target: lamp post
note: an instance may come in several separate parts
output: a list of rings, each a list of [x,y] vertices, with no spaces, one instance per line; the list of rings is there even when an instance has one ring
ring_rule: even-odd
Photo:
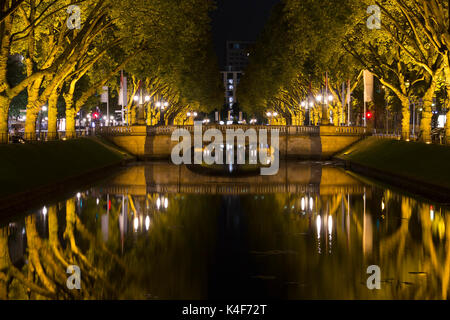
[[[39,139],[40,139],[41,132],[42,120],[43,114],[45,111],[46,113],[48,109],[46,105],[44,105],[41,109],[39,113],[39,127],[38,131]]]
[[[278,112],[275,111],[271,112],[273,111],[268,111],[266,114],[267,118],[268,116],[269,121],[269,125],[273,125],[272,122],[272,120],[278,117]]]
[[[144,101],[144,95],[143,90],[141,87],[139,91],[138,102],[137,123],[140,125],[145,125],[145,120]]]
[[[144,100],[147,105],[147,113],[146,111],[147,117],[146,116],[147,121],[147,125],[152,125],[152,111],[151,104],[149,104],[150,100],[151,99],[149,95],[146,95],[144,99]],[[150,114],[150,123],[148,123],[149,116]]]
[[[271,125],[271,121],[272,117],[273,117],[272,112],[271,113],[270,111],[266,113],[266,117],[267,116],[269,121],[268,125]]]
[[[329,102],[331,102],[333,101],[333,97],[332,95],[328,95],[328,90],[326,90],[326,94],[324,95],[320,94],[316,97],[316,101],[320,103],[322,106],[322,116],[321,125],[328,125],[330,124],[329,117],[329,110],[328,105],[329,107]]]

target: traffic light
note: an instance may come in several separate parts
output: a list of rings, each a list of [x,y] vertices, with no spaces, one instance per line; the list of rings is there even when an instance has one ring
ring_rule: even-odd
[[[94,120],[95,120],[99,119],[99,115],[100,116],[98,112],[94,112],[93,115],[92,114]]]
[[[373,117],[373,112],[372,111],[368,111],[366,114],[366,119],[371,120]]]

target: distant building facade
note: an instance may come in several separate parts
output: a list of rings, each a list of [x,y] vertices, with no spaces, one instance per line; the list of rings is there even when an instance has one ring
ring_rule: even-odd
[[[241,78],[244,72],[240,71],[234,71],[230,69],[229,71],[222,71],[221,73],[225,90],[225,104],[230,108],[234,107],[233,106],[235,102],[236,104],[236,90]]]
[[[250,53],[250,48],[254,42],[244,41],[226,41],[226,64],[225,71],[222,71],[221,74],[225,90],[225,104],[231,109],[236,102],[236,90],[239,83],[246,67],[247,67]]]
[[[240,71],[245,70],[247,66],[250,53],[250,49],[254,42],[244,41],[226,41],[226,66],[227,68],[231,67],[233,70]]]

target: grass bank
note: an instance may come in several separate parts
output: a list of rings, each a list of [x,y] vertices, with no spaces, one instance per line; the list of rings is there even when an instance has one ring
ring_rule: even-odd
[[[359,142],[337,156],[337,158],[348,162],[351,167],[363,167],[370,170],[371,169],[375,172],[382,173],[395,180],[402,180],[402,185],[406,187],[405,183],[409,182],[416,185],[420,184],[426,188],[433,187],[437,190],[447,189],[443,192],[450,190],[450,147],[439,145],[429,145],[421,143],[381,139],[370,137]]]
[[[106,142],[97,138],[83,138],[74,140],[47,142],[48,143],[30,144],[0,145],[0,200],[16,194],[26,193],[45,186],[62,182],[120,163],[131,158],[129,155],[123,152]]]

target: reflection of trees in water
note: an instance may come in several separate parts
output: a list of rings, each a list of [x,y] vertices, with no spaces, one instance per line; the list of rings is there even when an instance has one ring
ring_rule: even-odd
[[[25,228],[25,234],[22,238],[26,243],[26,252],[22,258],[23,263],[13,263],[10,254],[11,241],[17,240],[10,237],[13,230],[7,226],[0,228],[0,299],[137,299],[160,298],[205,298],[207,294],[208,260],[212,255],[215,242],[216,213],[205,214],[218,205],[218,198],[210,197],[210,200],[200,201],[194,196],[176,196],[171,200],[170,207],[162,213],[155,210],[162,204],[157,203],[158,195],[150,194],[143,199],[135,199],[125,196],[125,202],[118,198],[113,198],[110,204],[101,199],[97,204],[95,198],[68,199],[64,205],[50,207],[45,216],[40,213],[27,216],[22,223]],[[148,214],[152,220],[148,230],[121,230],[119,220],[124,213],[129,226],[133,227],[133,219]],[[66,271],[69,265],[78,265],[81,270],[81,290],[69,290],[66,285],[68,275]],[[108,236],[105,243],[100,217],[106,215],[108,219]],[[205,223],[207,227],[198,227]],[[21,234],[22,230],[15,231]]]
[[[25,262],[22,267],[16,267],[12,262],[9,255],[8,236],[9,228],[4,226],[1,230],[0,251],[2,255],[1,274],[1,298],[20,299],[40,299],[44,298],[59,299],[91,299],[97,297],[92,290],[102,282],[102,297],[107,297],[110,289],[102,275],[102,271],[92,265],[91,261],[79,248],[76,238],[75,233],[80,232],[79,240],[86,240],[92,235],[84,229],[83,224],[75,213],[75,199],[69,199],[66,203],[65,219],[66,223],[62,240],[59,235],[60,231],[57,210],[57,206],[53,206],[48,209],[48,233],[42,238],[37,230],[37,221],[39,214],[26,216],[24,221],[26,236],[26,253],[24,257]],[[68,290],[66,283],[68,276],[66,270],[69,265],[77,265],[81,268],[83,290]],[[104,255],[103,251],[99,255]]]
[[[121,195],[97,201],[93,196],[70,199],[62,204],[49,207],[45,217],[40,213],[28,216],[14,227],[0,227],[0,299],[21,299],[196,299],[207,298],[209,278],[217,247],[218,208],[221,204],[221,196],[172,195],[146,194],[142,196]],[[259,196],[242,196],[240,202],[246,217],[252,281],[259,294],[279,298],[428,299],[447,299],[449,291],[450,263],[450,216],[449,212],[392,192],[371,190],[365,205],[362,193],[347,194],[343,191],[327,194],[278,194]],[[382,274],[382,290],[368,291],[366,268],[372,264],[380,265]],[[68,265],[78,265],[81,269],[81,290],[68,290],[66,285]],[[21,238],[24,242],[26,252],[20,262],[11,246]],[[22,236],[22,226],[26,235]]]
[[[267,292],[271,292],[276,297],[296,299],[301,298],[398,299],[447,299],[449,288],[450,250],[450,217],[448,212],[430,214],[430,205],[418,202],[405,196],[394,195],[388,190],[381,195],[373,192],[365,206],[362,195],[337,194],[333,195],[312,195],[314,202],[313,210],[302,210],[302,198],[312,196],[295,194],[288,195],[278,194],[262,198],[248,197],[243,201],[244,211],[249,212],[251,242],[250,247],[254,257],[253,274],[262,280]],[[373,264],[379,265],[382,273],[382,290],[368,290],[366,286],[367,275],[366,268]],[[316,221],[320,221],[321,228],[319,233]],[[326,225],[327,221],[332,223],[330,228]],[[389,210],[389,217],[385,216]]]
[[[58,218],[58,206],[51,206],[44,216],[40,213],[27,216],[24,220],[26,239],[26,252],[23,258],[24,262],[22,267],[15,266],[12,262],[9,253],[8,235],[13,231],[7,226],[0,229],[0,249],[1,255],[0,274],[1,283],[0,299],[40,299],[44,298],[57,299],[84,299],[109,298],[115,295],[115,289],[105,277],[110,268],[105,261],[113,261],[118,265],[124,265],[116,255],[112,253],[96,239],[96,236],[89,231],[76,213],[76,199],[68,199],[65,204],[65,211],[61,211]],[[75,265],[81,268],[82,290],[68,290],[66,282],[69,275],[66,270],[69,265]],[[38,220],[43,218],[49,228],[44,228],[44,232],[38,233]],[[87,243],[85,250],[80,248],[80,243]],[[65,225],[62,229],[61,220],[65,220]]]

